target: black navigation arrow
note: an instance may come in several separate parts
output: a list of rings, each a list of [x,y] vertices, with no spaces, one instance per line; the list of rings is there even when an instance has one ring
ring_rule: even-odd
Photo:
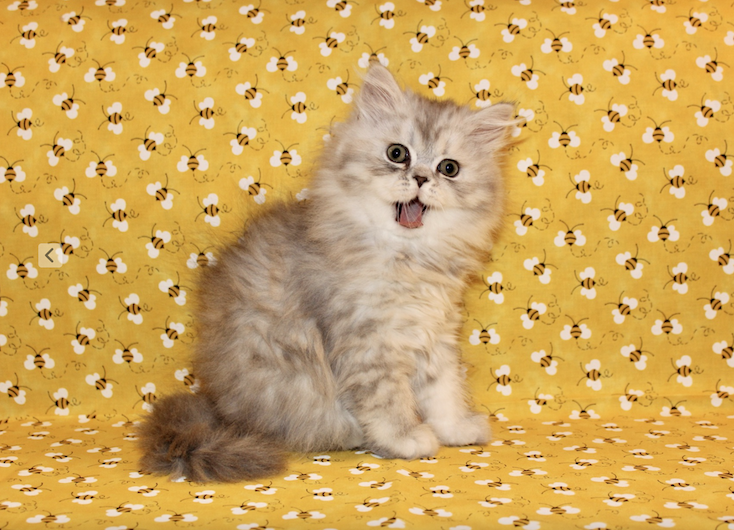
[[[45,254],[45,257],[52,263],[54,263],[54,261],[49,255],[53,253],[55,250],[56,249],[52,248]]]

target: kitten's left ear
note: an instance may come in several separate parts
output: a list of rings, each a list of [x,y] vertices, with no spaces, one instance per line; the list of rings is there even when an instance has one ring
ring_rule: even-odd
[[[514,105],[510,103],[498,103],[474,113],[470,121],[470,130],[469,135],[479,141],[485,144],[496,144],[491,147],[495,149],[504,146],[511,130],[518,122],[515,118],[515,114]]]
[[[404,94],[391,73],[377,61],[373,61],[364,79],[363,85],[357,100],[357,105],[360,115],[379,123],[383,120],[386,115],[396,115],[401,109],[404,102]]]

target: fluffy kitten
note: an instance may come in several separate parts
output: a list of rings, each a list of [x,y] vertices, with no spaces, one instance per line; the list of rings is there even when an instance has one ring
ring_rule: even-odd
[[[325,147],[306,202],[278,205],[252,222],[237,243],[222,250],[217,265],[206,270],[200,284],[197,317],[199,334],[193,368],[201,387],[197,393],[176,394],[159,400],[141,428],[142,469],[197,481],[238,481],[273,474],[285,469],[285,451],[305,452],[365,448],[385,457],[411,459],[434,455],[440,444],[453,446],[485,443],[489,437],[488,419],[469,408],[457,345],[461,303],[468,277],[478,273],[502,213],[503,189],[498,164],[512,124],[513,106],[501,103],[476,112],[448,101],[432,101],[400,88],[387,69],[375,63],[367,72],[354,112]]]

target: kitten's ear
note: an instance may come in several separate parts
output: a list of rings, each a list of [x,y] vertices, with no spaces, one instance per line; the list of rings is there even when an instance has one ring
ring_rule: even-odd
[[[511,128],[519,122],[515,118],[514,104],[509,103],[498,103],[474,113],[470,124],[470,128],[469,136],[482,143],[490,145],[492,149],[497,149],[503,147],[507,142]]]
[[[357,101],[357,106],[360,117],[364,117],[377,122],[384,120],[385,115],[393,115],[400,111],[403,105],[404,97],[403,92],[390,72],[377,61],[373,61],[363,80],[363,85]]]

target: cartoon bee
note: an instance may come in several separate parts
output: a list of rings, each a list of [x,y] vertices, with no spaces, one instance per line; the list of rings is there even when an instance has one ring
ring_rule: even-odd
[[[195,76],[200,78],[206,75],[206,68],[200,60],[197,60],[204,56],[197,56],[192,59],[184,53],[183,55],[185,56],[188,62],[180,62],[178,67],[175,71],[176,77],[181,78],[189,77],[190,79]]]
[[[496,384],[497,386],[496,390],[504,396],[509,396],[512,392],[511,384],[514,380],[510,376],[511,369],[509,365],[502,365],[495,373],[490,367],[490,371],[493,382],[487,387],[487,391]]]
[[[194,219],[196,220],[200,215],[205,215],[205,222],[216,228],[220,225],[221,221],[219,214],[220,211],[225,212],[228,210],[222,209],[218,206],[218,197],[215,193],[211,193],[201,201],[197,196],[197,201],[201,210]]]
[[[555,35],[550,29],[546,28],[551,34],[553,38],[546,38],[541,46],[541,51],[546,54],[552,53],[553,52],[557,54],[561,52],[568,53],[573,49],[573,45],[567,38],[562,36],[569,32],[568,31]]]
[[[715,81],[721,81],[723,78],[723,69],[721,65],[729,66],[728,64],[718,61],[718,51],[714,47],[715,55],[714,60],[708,55],[701,56],[696,59],[696,63],[698,67],[704,69],[706,73],[711,75],[711,78]]]
[[[4,63],[0,63],[7,69],[7,73],[0,73],[0,84],[9,87],[7,88],[17,87],[21,87],[25,85],[25,78],[20,70],[20,69],[24,67],[17,67],[13,69],[9,67]]]
[[[88,83],[98,82],[99,86],[104,81],[111,82],[115,80],[116,74],[109,65],[114,63],[114,61],[106,63],[103,65],[93,59],[93,61],[97,64],[97,68],[90,68],[84,76],[84,80]]]
[[[668,171],[668,177],[666,177],[667,182],[660,190],[661,194],[666,187],[670,186],[670,194],[679,199],[684,198],[686,191],[684,187],[686,181],[683,177],[685,171],[682,165],[678,164],[672,169]],[[665,176],[665,170],[663,167],[663,173]]]
[[[176,379],[184,383],[184,385],[188,387],[192,387],[196,386],[196,380],[195,375],[191,373],[186,369],[177,370],[175,374]]]
[[[18,39],[20,44],[28,49],[34,48],[36,43],[36,37],[46,37],[46,31],[38,31],[38,22],[31,22],[23,27],[18,26],[18,34],[9,41],[12,42]]]
[[[287,27],[289,28],[289,31],[298,35],[302,35],[305,31],[306,18],[306,12],[302,9],[289,17],[286,13],[287,25],[282,28],[281,31]]]
[[[158,42],[153,41],[151,37],[143,48],[143,52],[139,53],[138,56],[139,63],[142,68],[145,68],[149,66],[152,60],[156,58],[165,48],[165,44]],[[132,49],[141,48],[140,46],[136,46]]]
[[[117,381],[107,378],[106,374],[106,370],[103,366],[103,375],[101,376],[97,373],[86,375],[85,380],[89,385],[94,386],[96,390],[100,391],[103,397],[107,398],[111,398],[113,394],[113,386],[109,381],[119,384]]]
[[[498,271],[487,277],[485,285],[488,287],[480,294],[480,299],[486,291],[488,294],[488,298],[498,304],[504,303],[504,287],[502,283],[503,279],[502,273]]]
[[[69,256],[73,255],[75,250],[80,248],[81,242],[78,237],[70,236],[64,236],[64,232],[63,229],[60,238],[59,247],[60,253],[58,250],[57,253],[60,261],[62,265],[68,263],[69,259]]]
[[[725,305],[729,302],[730,298],[729,294],[726,292],[715,292],[717,286],[713,286],[710,297],[706,298],[698,298],[698,300],[706,300],[709,302],[704,305],[704,311],[707,319],[712,320],[717,316],[718,312],[722,310],[724,305]]]
[[[637,34],[637,35],[633,42],[633,47],[636,49],[641,49],[645,48],[650,49],[654,48],[658,49],[664,47],[664,40],[654,31],[659,31],[661,28],[656,28],[648,32],[646,29],[638,25],[643,30],[644,34]]]
[[[557,359],[564,360],[562,357],[553,356],[553,347],[551,342],[550,347],[550,353],[546,353],[546,351],[542,349],[537,351],[532,352],[531,357],[532,361],[539,364],[546,372],[549,375],[555,375],[557,372],[557,368],[558,364]]]
[[[555,399],[553,395],[539,393],[539,388],[535,393],[535,397],[531,400],[528,401],[531,413],[535,414],[539,414],[543,408],[549,406],[549,403]]]
[[[0,184],[6,181],[11,182],[23,182],[27,176],[24,170],[23,172],[22,166],[18,165],[23,159],[18,160],[10,164],[5,157],[0,156],[0,158],[5,162],[5,166],[0,166]]]
[[[175,16],[173,12],[173,6],[167,11],[164,9],[156,10],[151,12],[150,16],[154,19],[161,24],[164,29],[172,29],[176,20]]]
[[[590,179],[590,174],[588,170],[583,170],[572,178],[569,172],[569,178],[572,182],[573,186],[566,195],[566,197],[575,191],[575,198],[581,201],[582,203],[587,204],[592,200],[591,189],[602,189],[599,185],[592,186],[589,181]]]
[[[726,139],[724,140],[725,148],[723,153],[717,148],[707,151],[705,155],[706,160],[713,163],[716,168],[718,168],[723,176],[730,176],[732,172],[732,167],[734,164],[734,160],[728,157],[727,153],[728,147]]]
[[[622,62],[620,62],[615,58],[604,61],[603,66],[604,69],[612,73],[613,76],[617,78],[620,83],[624,85],[629,84],[631,72],[628,68],[632,68],[636,70],[636,67],[624,63],[625,57],[622,51]]]
[[[171,322],[170,323],[167,317],[165,328],[153,328],[156,329],[164,329],[164,333],[160,335],[164,347],[169,349],[173,347],[175,343],[185,333],[185,327],[183,323]]]
[[[523,327],[526,329],[532,329],[536,323],[547,310],[546,304],[539,302],[532,302],[532,297],[531,295],[526,307],[517,307],[513,309],[519,309],[523,311],[523,313],[520,318],[523,323]]]
[[[555,267],[555,266],[546,262],[546,252],[544,249],[544,257],[542,261],[535,257],[524,260],[523,265],[525,269],[532,272],[534,276],[537,276],[540,282],[547,285],[551,280],[550,276],[552,271],[550,269],[551,266]]]
[[[559,101],[564,95],[568,94],[568,99],[578,105],[584,104],[585,96],[583,93],[585,89],[582,84],[583,83],[583,79],[582,75],[578,73],[567,79],[561,78],[566,89],[559,97]]]
[[[240,14],[244,15],[254,24],[259,24],[263,21],[264,17],[264,10],[260,10],[260,3],[258,3],[258,8],[251,4],[246,6],[242,6],[239,10]]]
[[[579,381],[577,385],[586,379],[586,385],[594,391],[599,391],[602,387],[602,380],[601,382],[602,375],[600,371],[601,367],[601,364],[599,360],[595,359],[584,365],[580,363],[581,370],[584,372],[584,376]]]
[[[646,354],[654,355],[648,351],[642,349],[643,345],[642,337],[640,337],[640,347],[638,348],[634,343],[628,345],[622,346],[620,351],[621,355],[629,359],[630,362],[633,363],[636,369],[641,371],[645,369],[648,358]]]
[[[534,69],[534,60],[532,56],[530,58],[531,63],[529,67],[524,63],[512,66],[511,73],[525,83],[528,89],[533,90],[538,89],[538,82],[539,78],[538,73],[546,74],[542,71]]]
[[[108,20],[107,24],[109,31],[102,36],[103,39],[109,32],[110,36],[110,40],[116,44],[123,44],[125,41],[127,30],[128,32],[127,25],[128,21],[125,19],[120,19],[111,23]]]
[[[122,253],[122,250],[110,255],[107,252],[100,248],[101,251],[105,253],[108,259],[100,258],[96,268],[97,272],[102,275],[109,273],[113,275],[118,273],[123,275],[127,270],[127,265],[123,262],[121,257],[114,257]]]
[[[721,101],[705,99],[706,94],[703,94],[700,105],[688,105],[689,109],[691,107],[698,109],[695,113],[694,116],[699,127],[704,127],[708,125],[709,120],[715,118],[715,113],[721,111]],[[715,154],[713,158],[715,158]]]
[[[213,98],[208,97],[199,103],[197,109],[197,104],[194,100],[194,107],[196,110],[196,115],[190,120],[190,124],[194,119],[199,118],[199,124],[208,130],[211,130],[215,124],[214,117],[216,112],[213,110],[214,102]]]
[[[37,237],[38,233],[38,223],[43,223],[47,222],[45,216],[41,215],[36,216],[35,206],[31,204],[26,204],[24,208],[21,209],[19,213],[16,210],[16,215],[20,221],[14,228],[13,232],[18,226],[22,226],[22,231],[32,237]]]
[[[541,186],[544,182],[545,171],[540,168],[544,167],[553,170],[549,166],[540,164],[540,154],[537,150],[537,162],[533,162],[532,158],[527,158],[518,162],[517,166],[519,170],[525,172],[528,178],[531,178],[536,186]]]
[[[298,64],[291,56],[287,55],[295,50],[286,51],[283,55],[277,48],[273,48],[278,52],[278,57],[271,57],[270,61],[266,65],[266,70],[270,72],[274,72],[278,71],[282,72],[287,71],[291,72],[297,70]]]
[[[379,20],[379,25],[387,29],[393,29],[395,23],[394,16],[401,16],[404,14],[401,10],[397,15],[394,10],[396,6],[391,2],[387,2],[379,6],[375,5],[375,10],[378,15],[371,23],[374,23],[375,20]]]
[[[286,168],[291,165],[296,166],[301,164],[303,158],[291,147],[293,147],[299,144],[297,143],[292,144],[286,148],[280,141],[277,142],[282,146],[283,151],[274,150],[273,155],[269,160],[271,167],[278,167],[283,164]]]
[[[469,9],[461,15],[462,19],[468,12],[471,19],[479,22],[483,22],[486,17],[486,9],[484,0],[464,0],[465,6]],[[438,3],[440,9],[440,2],[436,2]]]
[[[25,108],[21,111],[14,115],[11,110],[11,116],[14,124],[8,132],[9,135],[12,130],[17,129],[17,135],[27,141],[31,139],[33,134],[32,128],[34,124],[31,120],[33,113],[32,109],[28,108]]]
[[[131,211],[130,213],[126,212],[126,203],[124,199],[120,198],[109,206],[108,208],[105,200],[105,207],[110,215],[103,221],[103,226],[110,220],[112,220],[112,226],[121,232],[125,232],[129,229],[128,217],[134,218],[138,215]]]
[[[650,144],[649,143],[655,142],[659,144],[662,142],[671,143],[675,137],[673,133],[668,126],[663,127],[664,124],[669,122],[671,120],[666,120],[658,124],[652,118],[648,116],[655,126],[654,128],[650,127],[647,127],[645,132],[642,137],[643,142]]]
[[[107,122],[107,129],[117,135],[121,134],[123,130],[123,122],[126,118],[122,117],[122,104],[119,102],[115,102],[105,110],[104,105],[102,109],[105,119],[98,127],[98,129]]]
[[[260,173],[256,182],[254,177],[250,176],[240,179],[239,184],[240,188],[247,191],[249,194],[257,204],[264,204],[266,197],[267,190],[263,186],[273,187],[266,183],[261,183],[261,177]]]
[[[54,415],[69,416],[69,407],[72,403],[69,400],[69,394],[67,389],[63,388],[59,388],[53,395],[49,392],[47,393],[53,404],[47,409],[47,413],[51,408],[55,408]]]
[[[81,326],[78,322],[75,333],[71,334],[64,334],[73,336],[74,338],[71,343],[75,353],[79,355],[84,353],[86,347],[90,345],[92,340],[96,337],[96,331],[92,328],[79,327]]]
[[[289,112],[291,112],[291,118],[300,124],[307,122],[307,116],[306,112],[310,107],[305,104],[307,96],[304,92],[299,92],[290,98],[286,94],[286,101],[288,108],[283,114],[282,117]]]
[[[707,208],[701,212],[702,221],[705,226],[711,226],[717,217],[720,217],[722,210],[726,210],[728,203],[726,198],[713,197],[715,191],[712,191],[709,196],[708,203],[695,203],[696,206],[703,205]]]
[[[613,98],[611,98],[606,109],[595,109],[595,111],[600,111],[606,113],[601,119],[605,131],[609,132],[613,131],[617,123],[620,123],[622,117],[627,116],[628,109],[626,105],[620,104],[612,104]]]
[[[668,335],[672,333],[678,335],[682,333],[683,327],[674,317],[680,313],[674,313],[668,317],[662,311],[658,309],[664,319],[657,319],[654,324],[651,331],[654,335],[660,335],[664,333]]]
[[[559,336],[564,340],[568,340],[573,339],[577,341],[580,339],[588,340],[591,336],[592,332],[585,323],[581,323],[585,320],[588,320],[588,316],[576,321],[568,315],[566,315],[571,321],[573,325],[565,325]]]
[[[602,208],[601,211],[610,210],[614,212],[606,218],[608,222],[610,230],[614,231],[618,231],[622,224],[627,221],[629,216],[631,216],[634,211],[634,205],[631,203],[620,202],[621,196],[618,196],[616,202],[615,200],[616,206],[613,208]]]
[[[731,240],[729,243],[729,250],[725,252],[723,247],[719,247],[714,249],[710,251],[709,256],[710,259],[717,262],[717,263],[722,269],[726,274],[730,275],[734,274],[734,259],[732,259],[731,250]]]
[[[474,97],[476,106],[480,108],[485,108],[491,106],[492,103],[490,99],[492,95],[489,90],[490,86],[490,81],[487,79],[483,79],[475,85],[469,84],[470,89]]]
[[[28,278],[33,279],[38,276],[38,270],[33,265],[30,257],[22,259],[17,258],[14,254],[9,254],[17,260],[17,264],[13,263],[10,264],[6,274],[9,279],[14,280],[19,278],[23,279]]]
[[[530,226],[533,226],[534,222],[541,218],[541,211],[537,208],[527,207],[527,208],[521,208],[523,213],[519,214],[519,219],[514,222],[515,229],[518,235],[522,236],[526,234]],[[523,207],[524,207],[525,203],[523,203]]]
[[[688,291],[688,285],[687,281],[690,277],[686,274],[688,271],[688,265],[684,262],[680,262],[677,266],[673,268],[671,273],[670,267],[668,267],[668,273],[671,279],[662,287],[664,288],[671,283],[673,284],[672,289],[680,294],[686,294]]]
[[[346,37],[344,33],[331,31],[331,29],[327,31],[327,37],[314,37],[314,39],[318,39],[322,41],[319,45],[321,55],[325,57],[330,56],[333,50],[337,49],[340,44],[345,41]]]
[[[209,167],[209,163],[200,152],[206,149],[205,148],[192,152],[186,145],[182,146],[189,151],[189,157],[181,156],[180,160],[177,164],[177,169],[181,172],[191,171],[192,173],[198,170],[201,171],[206,171]]]
[[[200,267],[206,267],[211,265],[215,265],[217,261],[212,251],[207,252],[209,247],[201,250],[195,245],[193,246],[197,249],[197,253],[191,253],[187,262],[187,267],[190,269],[194,269]]]
[[[114,363],[117,364],[127,363],[129,367],[132,362],[139,363],[143,362],[143,355],[138,352],[138,349],[133,347],[137,342],[131,343],[127,346],[120,341],[115,339],[120,345],[122,349],[115,349],[115,353],[112,358]]]
[[[658,79],[657,72],[655,75],[658,85],[652,94],[654,95],[657,91],[662,89],[662,95],[670,101],[676,101],[678,97],[678,93],[676,89],[679,84],[675,81],[676,73],[673,69],[667,69]]]
[[[470,58],[474,59],[480,56],[480,51],[473,42],[478,39],[472,39],[464,43],[460,38],[456,37],[460,42],[462,46],[455,46],[449,54],[449,58],[452,62],[461,59],[465,61]]]
[[[554,6],[551,10],[555,9],[556,7],[560,7],[560,10],[564,12],[569,15],[574,15],[576,12],[576,7],[575,0],[556,0],[558,6]]]
[[[434,76],[433,72],[429,72],[419,77],[419,81],[422,85],[426,85],[437,97],[442,97],[445,93],[445,88],[446,84],[444,80],[445,79],[452,81],[450,78],[445,77],[441,77],[441,68],[439,65],[439,74]]]
[[[409,34],[414,36],[410,40],[411,48],[413,52],[418,53],[422,50],[424,45],[428,44],[430,39],[436,35],[436,28],[433,26],[429,26],[421,25],[422,19],[418,24],[415,32],[404,32],[404,34]]]
[[[143,403],[142,408],[148,412],[152,412],[153,404],[157,398],[156,391],[156,387],[154,383],[148,383],[142,387],[139,391],[136,385],[135,388]]]
[[[710,396],[711,400],[711,404],[715,407],[719,407],[726,400],[731,398],[734,394],[734,387],[722,385],[718,384],[722,381],[718,380],[716,386],[717,390]],[[726,478],[733,479],[734,475],[729,472]]]
[[[87,276],[86,280],[87,284],[85,288],[81,283],[70,286],[67,290],[68,294],[84,304],[87,309],[92,310],[96,307],[96,295],[92,293],[102,294],[100,292],[89,288],[89,281]],[[97,267],[99,271],[99,265]]]
[[[648,241],[655,243],[659,240],[665,241],[669,240],[674,242],[678,240],[680,236],[680,234],[671,223],[678,219],[672,219],[664,223],[659,217],[653,214],[653,217],[659,220],[659,225],[653,225],[647,236]]]
[[[691,366],[692,358],[687,355],[683,355],[681,358],[675,361],[671,360],[674,370],[673,374],[669,375],[668,382],[672,377],[676,376],[676,381],[686,387],[692,386],[693,382],[692,374],[701,374],[700,368],[696,367],[692,369]]]
[[[149,309],[145,306],[141,307],[139,297],[136,293],[132,293],[123,301],[119,296],[118,299],[123,308],[124,308],[118,317],[118,320],[123,314],[127,313],[127,319],[139,326],[143,321],[143,311],[148,311]]]
[[[8,397],[14,400],[16,404],[23,405],[26,401],[26,390],[22,389],[32,390],[29,387],[19,384],[17,373],[15,373],[15,385],[9,380],[0,383],[0,392],[7,394]]]
[[[229,44],[234,44],[234,46],[228,49],[230,60],[234,62],[238,61],[242,55],[246,54],[249,50],[253,49],[257,41],[253,38],[242,37],[241,34],[234,43],[226,43]]]
[[[508,23],[496,23],[495,26],[503,26],[501,33],[504,42],[507,43],[513,42],[516,36],[521,35],[522,30],[526,28],[528,24],[526,19],[520,18],[513,18],[514,12],[508,18]]]
[[[51,348],[43,348],[40,352],[35,350],[36,349],[29,345],[27,346],[32,349],[35,355],[27,355],[26,361],[24,363],[24,367],[28,370],[41,369],[46,368],[51,369],[55,366],[55,362],[48,353],[43,353]]]
[[[730,344],[726,341],[722,341],[714,343],[712,347],[713,352],[718,355],[726,362],[729,367],[734,367],[734,334],[732,337],[732,344]]]
[[[104,158],[92,150],[91,152],[97,156],[97,162],[90,162],[85,171],[85,175],[89,178],[100,177],[114,177],[117,173],[117,168],[112,161],[106,159],[114,155],[108,155]]]
[[[639,248],[636,244],[636,252],[634,256],[629,251],[619,254],[615,257],[615,261],[620,265],[624,266],[625,270],[629,271],[631,275],[634,279],[638,279],[642,277],[642,272],[643,266],[642,262],[649,263],[649,261],[639,257]]]
[[[167,83],[164,79],[164,90],[160,91],[157,87],[146,91],[144,95],[145,99],[153,103],[154,107],[156,107],[161,114],[167,114],[170,112],[171,98],[177,99],[176,96],[167,93]]]
[[[179,285],[179,278],[177,272],[177,280],[175,284],[173,280],[169,279],[159,282],[159,290],[167,295],[171,298],[173,298],[176,303],[181,306],[185,305],[186,301],[186,296],[187,292]]]
[[[586,406],[582,406],[579,402],[574,400],[573,402],[578,406],[579,410],[574,409],[569,417],[570,419],[575,420],[581,419],[583,420],[596,419],[600,419],[600,417],[591,407],[597,405],[594,403]],[[565,490],[568,490],[567,486]],[[563,489],[560,491],[564,491]]]
[[[172,207],[173,196],[172,192],[180,193],[176,190],[168,187],[168,176],[166,173],[166,178],[165,185],[162,185],[159,181],[147,185],[146,191],[149,195],[154,197],[157,202],[160,202],[162,207],[166,210],[170,210]]]
[[[614,322],[617,324],[622,324],[627,316],[638,306],[638,300],[635,298],[623,297],[624,291],[620,294],[618,302],[615,303],[609,302],[604,305],[612,305],[616,307],[612,311]]]
[[[596,20],[592,27],[597,38],[603,38],[606,34],[607,31],[611,30],[612,26],[618,22],[619,18],[617,15],[613,14],[604,13],[603,8],[596,18],[588,17],[585,20]]]
[[[578,283],[572,290],[572,294],[577,288],[581,288],[581,294],[589,300],[596,298],[596,286],[598,282],[594,279],[595,271],[593,267],[588,267],[577,275],[575,270],[574,274]],[[598,284],[602,286],[602,283]]]
[[[200,37],[208,41],[210,41],[214,39],[216,35],[216,31],[217,27],[216,25],[218,20],[216,16],[208,16],[200,22],[197,17],[197,23],[198,29],[192,33],[192,37],[198,32],[200,32]]]
[[[558,247],[569,246],[567,247],[580,246],[584,246],[586,242],[586,236],[584,236],[581,230],[577,230],[576,227],[583,226],[582,222],[571,227],[561,219],[560,221],[566,227],[566,231],[559,230],[556,237],[554,239],[554,244]]]
[[[374,51],[369,44],[365,43],[365,45],[369,48],[370,52],[369,54],[364,52],[358,61],[358,65],[362,68],[367,68],[372,61],[376,61],[385,66],[389,65],[389,60],[386,58],[384,53],[379,53],[387,47],[384,46]]]
[[[327,80],[327,88],[334,92],[341,98],[343,102],[348,104],[352,102],[354,90],[349,84],[349,71],[347,70],[346,82],[339,76]]]
[[[165,249],[165,245],[171,241],[171,236],[170,232],[161,230],[155,231],[155,223],[151,230],[151,236],[138,236],[149,241],[145,246],[148,251],[148,254],[150,258],[154,259],[158,257],[161,250]]]
[[[346,0],[327,0],[327,7],[334,9],[341,17],[346,18],[350,16],[351,12],[352,5]]]
[[[548,145],[552,148],[557,148],[561,146],[565,147],[577,147],[580,145],[581,141],[580,137],[574,131],[570,131],[571,128],[576,126],[576,124],[570,126],[564,129],[559,123],[554,121],[561,129],[561,132],[553,132],[550,140],[549,138]]]
[[[495,329],[490,327],[497,323],[493,323],[485,326],[475,319],[475,322],[480,325],[480,329],[474,329],[472,334],[469,338],[470,344],[475,345],[483,344],[485,345],[490,344],[494,345],[500,343],[500,335],[496,333]]]
[[[250,105],[254,108],[259,108],[261,105],[263,96],[262,92],[269,93],[266,89],[258,88],[258,78],[255,74],[255,83],[253,86],[249,81],[237,85],[235,90],[239,95],[244,96],[245,100],[249,101]]]
[[[238,132],[226,132],[225,135],[233,135],[236,137],[230,141],[230,144],[233,154],[239,155],[244,151],[244,147],[251,144],[249,143],[257,136],[257,130],[254,128],[242,126],[241,121],[237,128]]]
[[[72,95],[70,96],[65,92],[54,96],[52,100],[55,105],[59,106],[62,111],[66,113],[67,117],[74,120],[78,115],[79,106],[78,102],[85,103],[83,100],[78,99],[74,99],[75,91],[73,84],[72,86]]]

